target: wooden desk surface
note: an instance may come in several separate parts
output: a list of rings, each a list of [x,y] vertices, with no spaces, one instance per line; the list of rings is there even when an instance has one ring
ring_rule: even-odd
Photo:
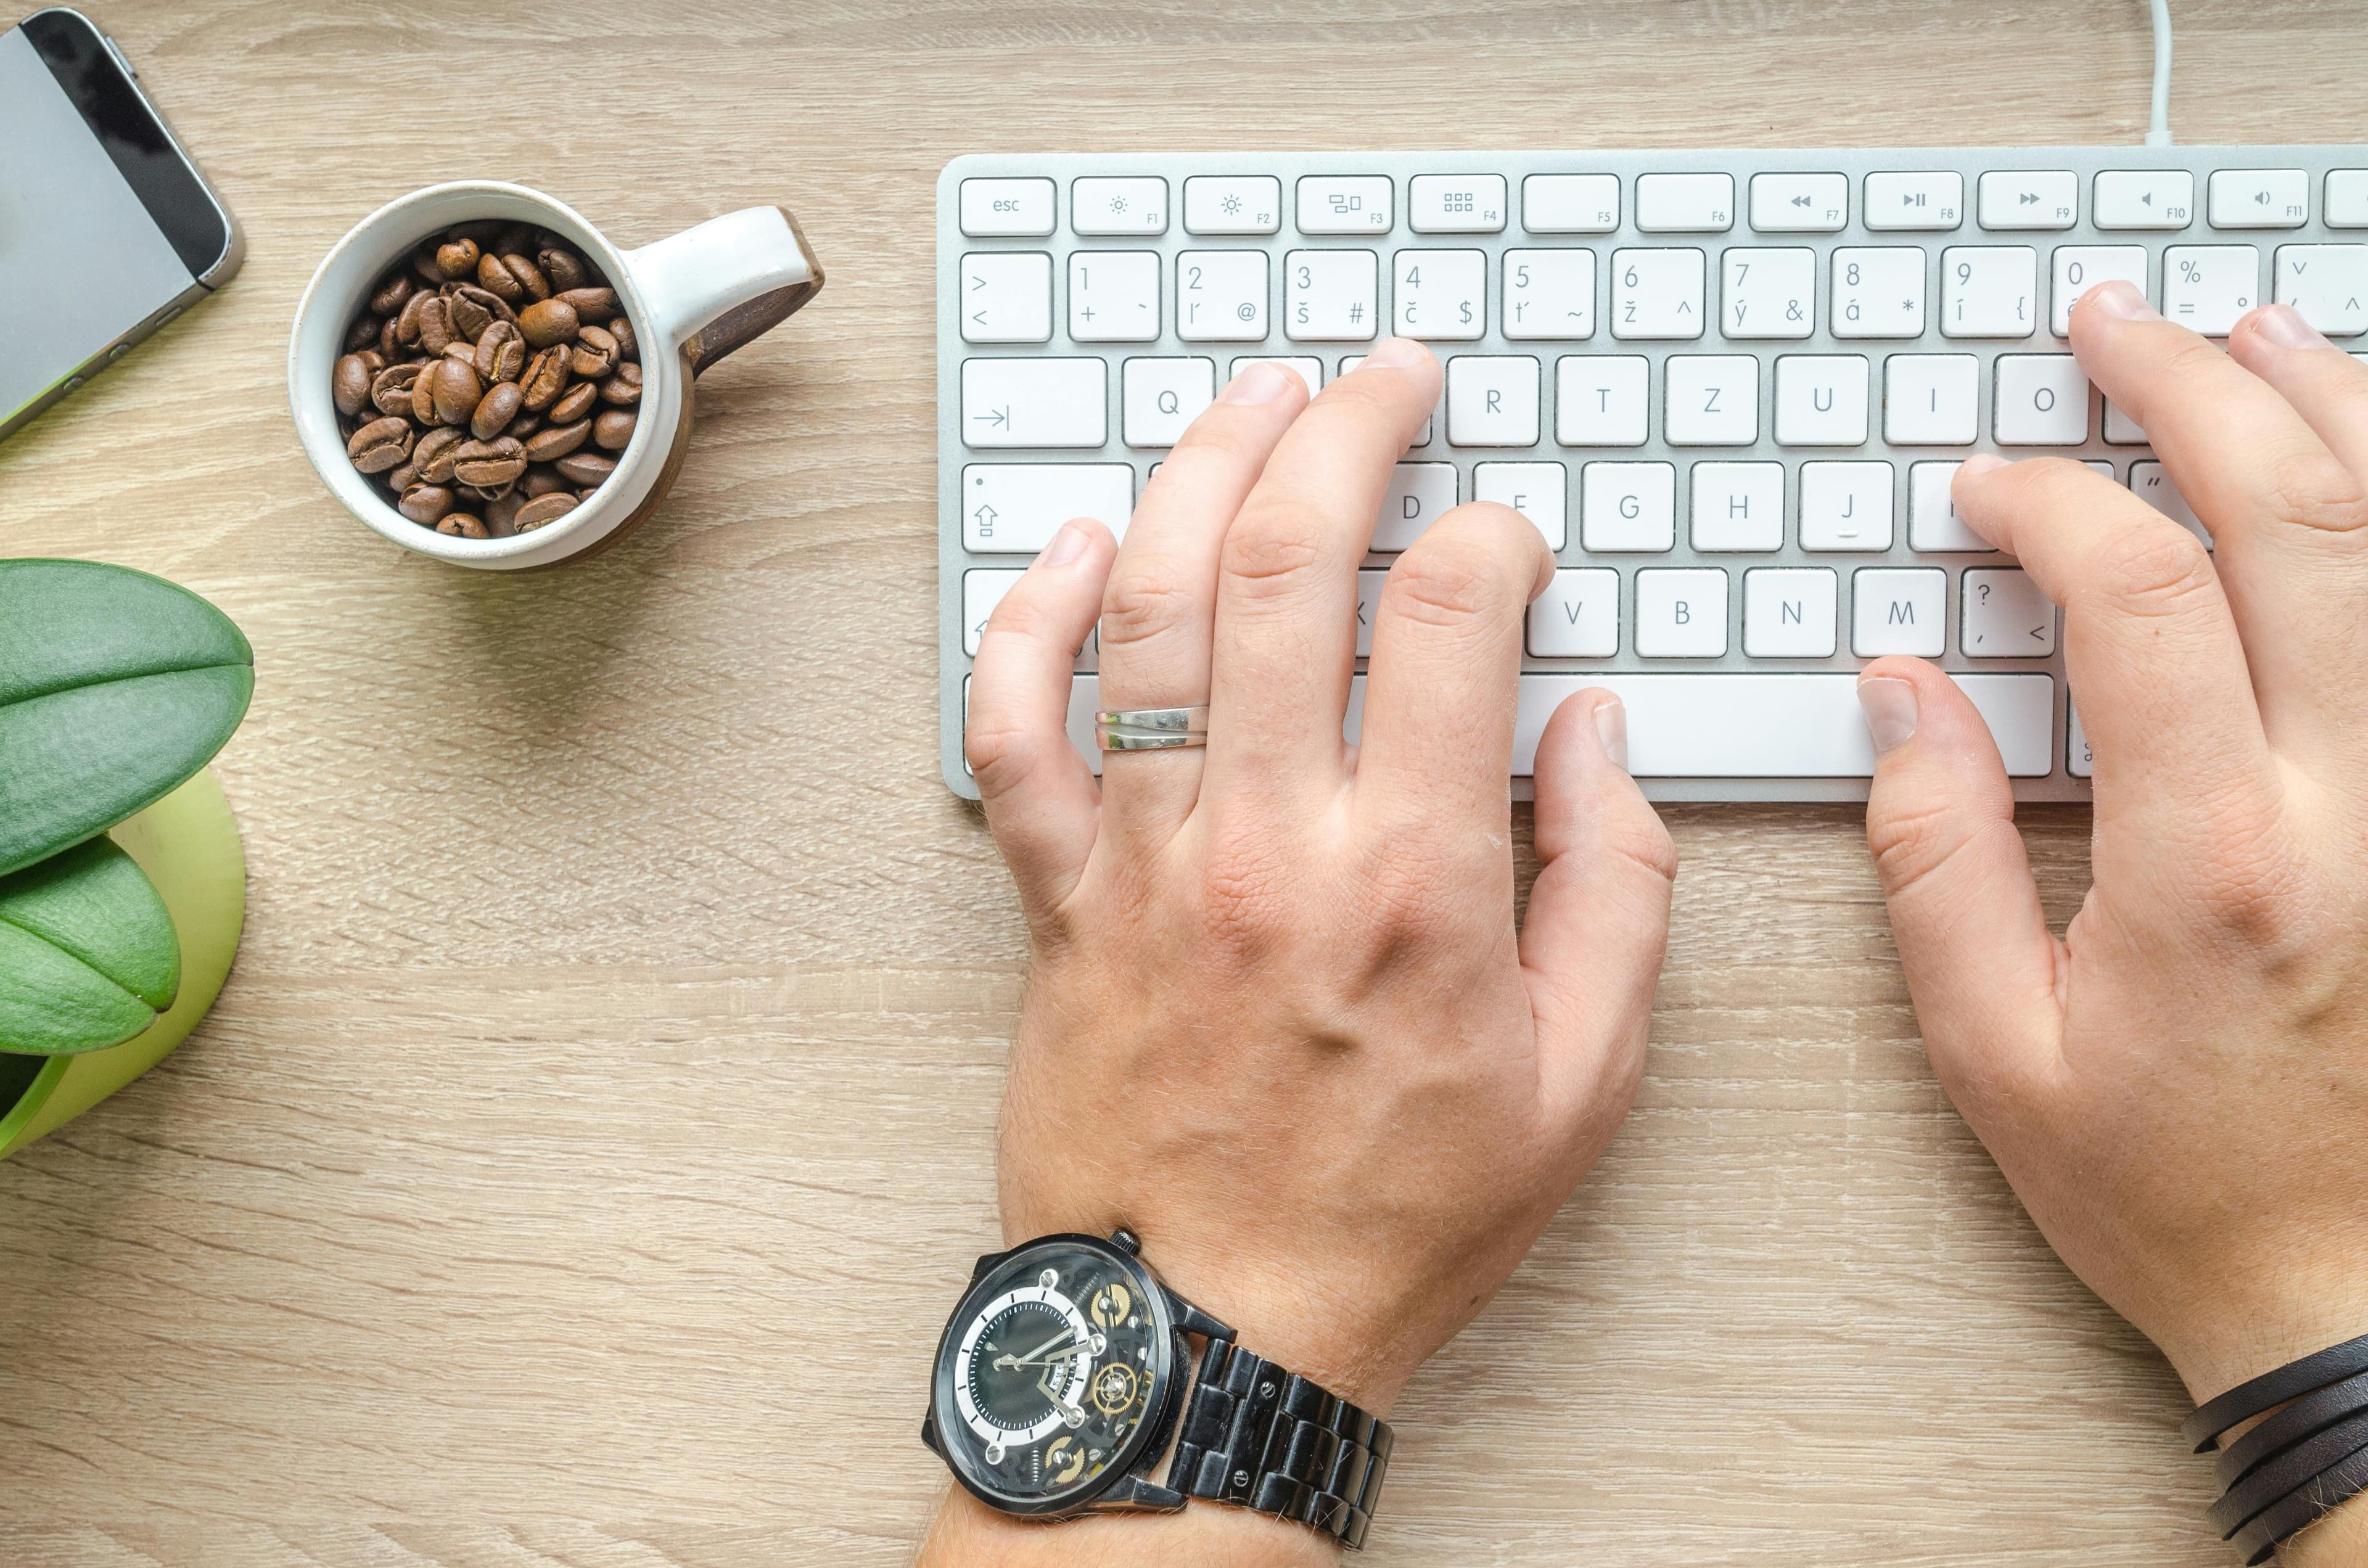
[[[0,550],[101,557],[162,573],[213,597],[253,636],[260,677],[253,716],[217,766],[245,827],[252,895],[244,955],[213,1017],[161,1071],[0,1170],[0,1558],[11,1563],[894,1568],[943,1480],[916,1440],[928,1350],[971,1255],[994,1242],[990,1139],[1025,952],[1007,881],[980,821],[937,777],[931,182],[948,156],[988,149],[2131,142],[2143,131],[2148,48],[2142,4],[1273,0],[1231,6],[874,3],[358,6],[90,0],[245,222],[252,250],[236,283],[0,450]],[[1930,1078],[1852,810],[1679,807],[1668,812],[1685,861],[1648,1079],[1632,1122],[1499,1301],[1413,1385],[1375,1565],[2197,1564],[2227,1561],[2197,1523],[2210,1481],[2173,1441],[2181,1391],[2155,1353],[2061,1268]],[[283,402],[286,330],[323,251],[360,214],[416,184],[490,174],[548,187],[633,244],[743,204],[791,204],[831,273],[816,305],[710,378],[685,477],[657,522],[603,559],[523,579],[461,572],[395,551],[337,511],[300,455]],[[2368,9],[2355,0],[2180,0],[2175,125],[2184,142],[2368,141],[2352,62]],[[2029,826],[2059,919],[2083,887],[2085,814],[2056,812]]]

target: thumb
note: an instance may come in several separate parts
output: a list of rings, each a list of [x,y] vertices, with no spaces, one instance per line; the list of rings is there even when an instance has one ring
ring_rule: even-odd
[[[1668,831],[1626,771],[1626,714],[1618,698],[1600,688],[1587,688],[1565,700],[1549,721],[1537,749],[1535,839],[1542,868],[1531,890],[1519,950],[1538,1032],[1541,1085],[1550,1112],[1562,1125],[1590,1128],[1597,1136],[1582,1141],[1590,1158],[1627,1108],[1642,1073],[1651,1008],[1667,940],[1676,855]]]
[[[1858,691],[1878,754],[1866,826],[1915,1009],[1934,1068],[1964,1113],[1968,1108],[1960,1091],[2042,1074],[2059,1057],[2061,1012],[2056,991],[2057,945],[2048,930],[2022,840],[2013,824],[2013,794],[1995,741],[1976,708],[1951,678],[1922,660],[1893,656],[1862,670]]]

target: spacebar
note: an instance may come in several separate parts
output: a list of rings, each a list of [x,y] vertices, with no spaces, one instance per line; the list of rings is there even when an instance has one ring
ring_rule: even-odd
[[[1539,738],[1556,707],[1571,694],[1596,686],[1615,692],[1626,707],[1631,773],[1639,778],[1864,778],[1872,775],[1874,758],[1869,733],[1855,694],[1856,676],[1845,674],[1710,674],[1527,676],[1520,676],[1513,773],[1531,776]],[[2053,772],[2054,678],[2035,675],[1962,675],[1954,677],[1989,725],[2011,776],[2044,777]]]

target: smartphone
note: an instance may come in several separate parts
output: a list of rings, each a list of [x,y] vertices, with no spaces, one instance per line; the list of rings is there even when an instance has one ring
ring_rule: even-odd
[[[244,257],[244,241],[230,213],[165,126],[116,44],[80,13],[61,6],[37,12],[0,37],[0,438],[11,434],[162,325],[230,280]]]

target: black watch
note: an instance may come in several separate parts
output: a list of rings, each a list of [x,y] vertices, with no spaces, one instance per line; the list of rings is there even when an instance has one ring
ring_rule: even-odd
[[[1167,1289],[1140,1258],[1137,1238],[1122,1229],[1109,1238],[1054,1233],[982,1258],[939,1342],[923,1437],[968,1491],[999,1512],[1051,1519],[1099,1511],[1177,1511],[1191,1497],[1230,1503],[1311,1527],[1353,1549],[1361,1548],[1393,1448],[1392,1429],[1361,1409],[1235,1345],[1235,1332]],[[1205,1342],[1196,1369],[1187,1336]],[[1152,1479],[1166,1460],[1166,1483]]]

